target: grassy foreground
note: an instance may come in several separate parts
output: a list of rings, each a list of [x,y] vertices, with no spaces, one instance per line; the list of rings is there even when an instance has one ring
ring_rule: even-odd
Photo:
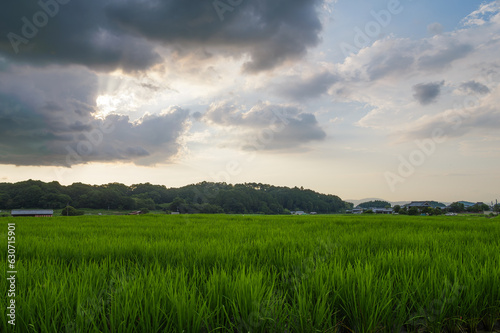
[[[346,216],[211,216],[195,215],[185,216],[149,215],[143,216],[96,216],[13,219],[0,219],[0,272],[7,272],[7,223],[16,222],[16,327],[7,324],[7,282],[0,283],[0,305],[3,310],[0,322],[0,332],[346,332],[475,332],[477,328],[491,331],[500,317],[500,218],[466,217]]]

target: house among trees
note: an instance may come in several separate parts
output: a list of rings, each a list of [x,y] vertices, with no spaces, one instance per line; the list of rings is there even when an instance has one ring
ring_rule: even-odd
[[[407,205],[407,207],[408,209],[414,207],[420,209],[433,207],[432,206],[428,201],[414,201]]]
[[[12,210],[11,213],[12,217],[53,217],[54,211],[52,210]]]

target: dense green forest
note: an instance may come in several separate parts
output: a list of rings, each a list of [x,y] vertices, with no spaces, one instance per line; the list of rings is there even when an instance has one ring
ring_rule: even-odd
[[[352,204],[342,201],[338,196],[321,194],[314,191],[296,187],[292,188],[253,183],[238,184],[214,183],[204,182],[190,185],[179,188],[168,188],[162,185],[155,185],[148,183],[128,186],[120,183],[112,183],[104,185],[89,185],[80,183],[64,186],[55,181],[48,183],[32,180],[15,183],[0,183],[0,209],[40,208],[53,209],[60,209],[68,205],[78,208],[132,210],[140,209],[174,211],[184,213],[249,213],[282,214],[293,210],[314,211],[320,213],[339,213],[352,208]]]

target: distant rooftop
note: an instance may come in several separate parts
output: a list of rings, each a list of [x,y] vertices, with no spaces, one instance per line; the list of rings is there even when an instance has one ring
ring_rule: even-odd
[[[12,210],[11,213],[11,215],[53,215],[54,211],[52,210]]]
[[[409,204],[408,203],[408,207],[429,207],[431,206],[428,201],[414,201]]]

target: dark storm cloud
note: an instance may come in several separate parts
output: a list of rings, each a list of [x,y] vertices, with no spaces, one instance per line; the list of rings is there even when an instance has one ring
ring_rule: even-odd
[[[275,105],[267,103],[259,103],[247,111],[241,110],[236,106],[226,103],[211,105],[208,111],[203,118],[207,123],[231,128],[235,128],[238,132],[238,138],[242,144],[242,148],[246,150],[253,149],[257,146],[261,149],[268,150],[287,150],[301,147],[306,144],[312,141],[323,141],[327,135],[319,125],[314,114],[303,112],[301,109],[294,106],[280,105]],[[267,139],[260,139],[261,144],[255,144],[263,135]],[[253,146],[247,142],[254,142]]]
[[[490,89],[486,86],[480,83],[473,80],[471,81],[465,82],[460,85],[460,89],[468,93],[478,94],[482,94],[482,95],[490,93]]]
[[[250,53],[251,60],[244,65],[244,69],[249,72],[257,72],[270,69],[290,59],[295,59],[305,54],[308,48],[316,45],[319,41],[318,35],[322,28],[315,6],[321,2],[317,0],[307,0],[245,1],[224,13],[222,22],[212,1],[199,0],[191,1],[173,1],[155,2],[148,6],[144,1],[133,0],[126,2],[115,2],[107,8],[108,17],[118,26],[148,39],[158,41],[168,45],[197,45],[229,47],[230,51],[235,54]]]
[[[436,101],[441,92],[441,88],[444,84],[444,81],[440,82],[436,82],[424,84],[418,84],[413,87],[414,93],[413,97],[422,105],[428,105]]]
[[[118,68],[122,68],[127,71],[145,69],[162,60],[147,40],[137,38],[125,32],[115,28],[109,21],[105,13],[106,1],[72,1],[66,4],[62,5],[54,0],[41,0],[40,2],[34,1],[9,1],[8,10],[0,11],[0,52],[13,60],[42,66],[48,64],[81,64],[95,69],[111,71]],[[47,18],[46,23],[41,25],[43,16]]]
[[[299,76],[292,76],[286,77],[280,82],[276,86],[273,90],[279,95],[289,99],[300,101],[313,98],[316,98],[328,92],[328,89],[340,79],[338,77],[329,72],[326,71],[307,78],[303,78]]]
[[[469,54],[474,50],[473,46],[469,44],[459,44],[455,42],[451,44],[444,49],[439,51],[432,55],[428,55],[420,57],[418,61],[419,68],[422,70],[440,70],[449,66],[454,61],[465,57]]]
[[[248,72],[257,72],[271,69],[289,60],[294,60],[304,55],[308,49],[317,45],[322,27],[318,17],[317,6],[321,0],[307,0],[245,1],[237,6],[228,5],[232,10],[219,15],[212,1],[201,0],[181,1],[168,0],[162,1],[131,0],[127,1],[99,0],[71,1],[64,5],[52,0],[40,0],[41,5],[35,1],[10,1],[0,13],[0,53],[14,60],[42,65],[51,63],[64,64],[81,64],[92,68],[109,71],[120,68],[131,71],[146,69],[162,60],[155,50],[157,44],[189,52],[200,47],[217,49],[229,56],[250,55],[250,59],[243,67]],[[41,23],[38,13],[48,12],[46,24],[36,25]]]
[[[104,162],[121,161],[147,165],[166,162],[179,151],[178,139],[184,132],[188,118],[188,111],[177,108],[170,108],[167,112],[157,115],[146,115],[134,123],[126,116],[110,115],[103,119],[94,118],[97,77],[90,72],[76,69],[71,72],[29,70],[29,74],[21,69],[0,76],[0,164],[68,166],[97,161]]]

